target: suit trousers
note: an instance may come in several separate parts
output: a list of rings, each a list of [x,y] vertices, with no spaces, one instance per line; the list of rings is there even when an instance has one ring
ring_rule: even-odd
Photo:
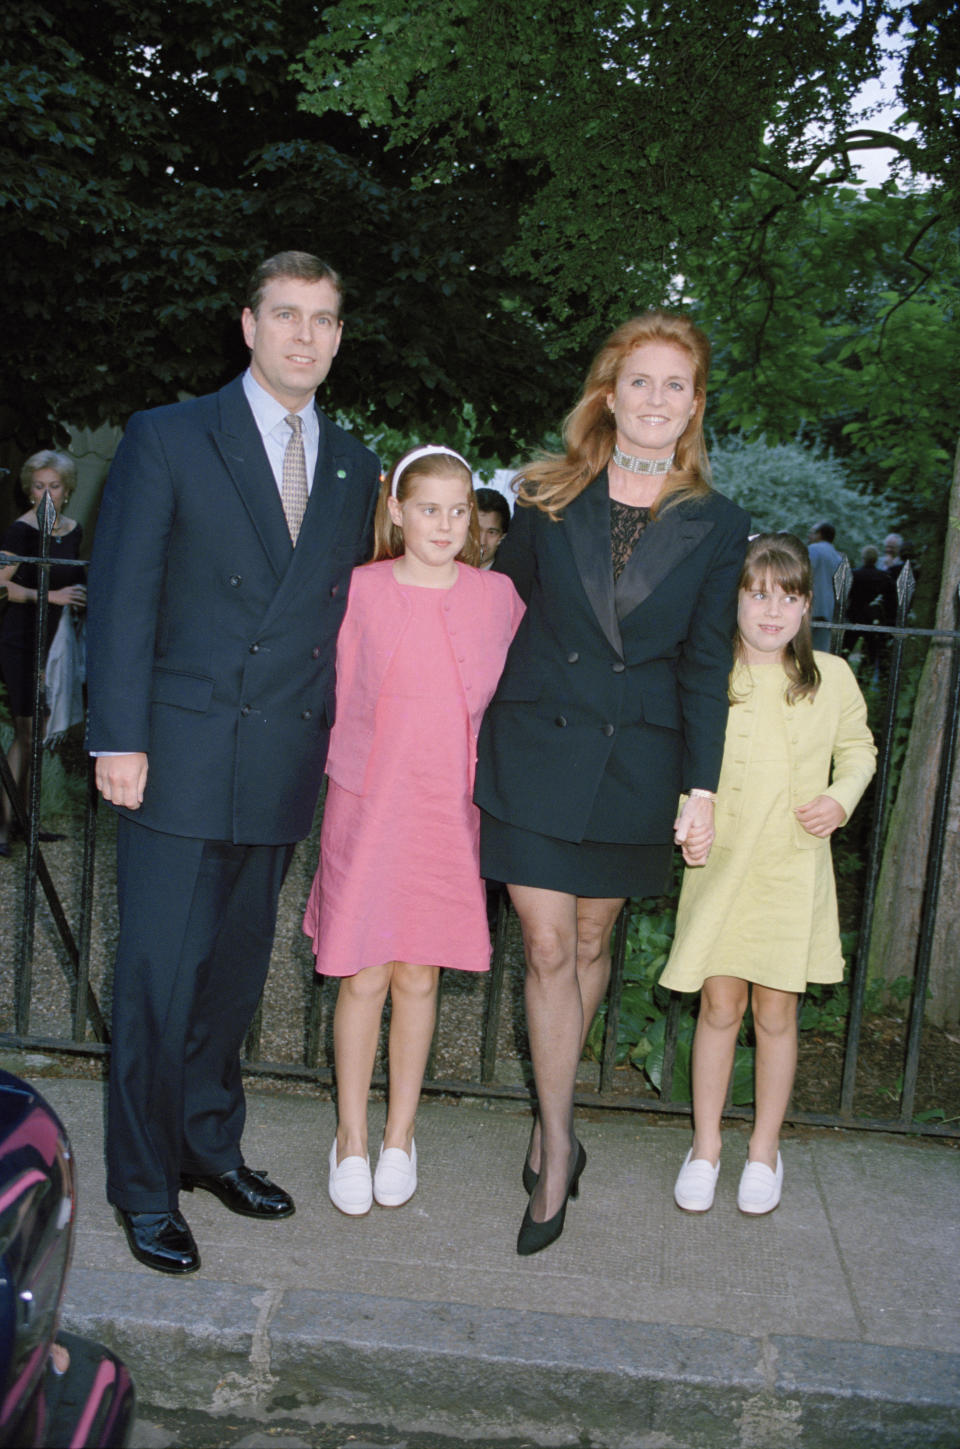
[[[245,845],[168,835],[119,816],[117,849],[120,931],[114,978],[107,1140],[107,1198],[127,1211],[159,1212],[177,1208],[180,1173],[218,1174],[240,1166],[245,1107],[240,1067],[241,1045],[261,996],[270,961],[280,890],[293,853],[294,845]]]

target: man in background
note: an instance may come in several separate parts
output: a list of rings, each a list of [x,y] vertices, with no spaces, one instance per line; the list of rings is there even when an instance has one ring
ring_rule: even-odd
[[[889,574],[878,567],[878,549],[868,544],[862,551],[862,565],[853,571],[850,591],[847,602],[846,617],[853,624],[892,625],[896,618],[897,597],[895,585]],[[857,629],[847,630],[844,639],[844,652],[849,654],[861,638],[864,642],[864,652],[876,676],[878,671],[883,647],[887,641],[883,635],[872,633],[862,633]]]
[[[813,598],[812,621],[813,647],[824,652],[831,652],[831,630],[828,626],[833,620],[835,609],[834,575],[842,560],[842,555],[834,548],[835,528],[829,522],[820,522],[811,529],[808,543],[813,575]]]

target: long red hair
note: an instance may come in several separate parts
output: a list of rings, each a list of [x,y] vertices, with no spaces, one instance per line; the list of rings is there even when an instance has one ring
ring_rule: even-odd
[[[703,432],[703,415],[710,361],[710,344],[705,334],[685,315],[656,309],[625,322],[609,336],[594,358],[581,396],[563,424],[564,454],[546,454],[525,466],[515,481],[519,504],[538,507],[554,518],[591,483],[609,462],[616,438],[616,424],[606,399],[614,391],[625,360],[638,347],[650,342],[666,342],[684,349],[692,362],[697,407],[677,445],[673,469],[666,475],[651,516],[686,497],[702,496],[710,492],[710,472]]]

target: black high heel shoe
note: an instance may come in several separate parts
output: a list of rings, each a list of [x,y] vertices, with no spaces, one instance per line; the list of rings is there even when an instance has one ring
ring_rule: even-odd
[[[522,1169],[522,1181],[524,1189],[529,1197],[536,1187],[539,1180],[539,1171],[533,1169],[530,1160],[530,1151],[533,1139],[533,1132],[539,1120],[535,1118],[534,1128],[531,1132],[531,1139]]]
[[[523,1256],[528,1256],[540,1251],[558,1239],[563,1231],[568,1200],[578,1198],[580,1177],[586,1165],[586,1153],[581,1143],[577,1141],[577,1158],[573,1172],[569,1180],[566,1195],[558,1212],[541,1223],[532,1218],[529,1203],[526,1209],[517,1240],[517,1254]]]

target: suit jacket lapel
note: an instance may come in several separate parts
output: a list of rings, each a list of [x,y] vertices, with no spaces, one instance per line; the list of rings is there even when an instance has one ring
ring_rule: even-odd
[[[687,505],[679,504],[665,512],[663,516],[648,526],[642,535],[615,587],[616,616],[621,622],[650,595],[684,557],[688,555],[713,528],[713,522],[689,516]]]
[[[246,507],[276,576],[281,578],[290,562],[293,551],[278,489],[259,432],[243,391],[241,379],[235,379],[219,393],[221,430],[214,429],[212,435],[225,466]]]
[[[607,476],[605,468],[598,476],[564,511],[564,522],[582,585],[605,636],[619,655],[623,656],[623,646],[615,604],[610,539],[610,515]]]

